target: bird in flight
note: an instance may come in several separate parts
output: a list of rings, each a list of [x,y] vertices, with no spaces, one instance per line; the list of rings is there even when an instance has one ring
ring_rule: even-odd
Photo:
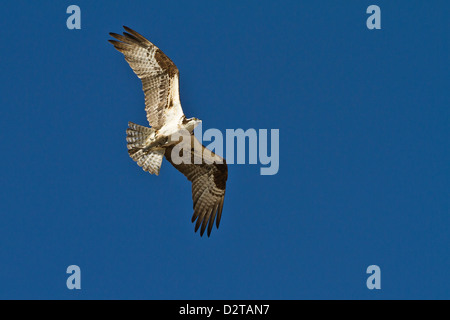
[[[219,227],[223,207],[228,171],[226,161],[202,145],[193,134],[193,130],[202,121],[196,118],[186,118],[182,109],[179,96],[179,71],[175,64],[156,46],[134,30],[124,26],[125,31],[122,35],[114,33],[109,34],[117,40],[109,40],[117,50],[121,52],[136,75],[141,79],[145,98],[145,107],[147,118],[151,128],[129,122],[127,132],[127,146],[129,155],[143,170],[153,174],[159,175],[163,156],[192,183],[193,214],[191,222],[195,222],[195,233],[200,227],[200,236],[206,230],[209,238],[214,223]],[[181,132],[188,132],[188,139],[179,139]],[[173,156],[179,156],[188,161],[178,161]]]

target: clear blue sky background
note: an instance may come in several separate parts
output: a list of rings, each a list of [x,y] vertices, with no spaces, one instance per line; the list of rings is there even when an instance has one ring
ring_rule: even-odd
[[[1,106],[0,129],[2,140],[0,210],[0,298],[108,299],[113,298],[160,299],[295,299],[450,298],[449,213],[449,1],[399,1],[190,1],[7,1],[1,6]],[[107,41],[109,32],[122,32],[122,25],[129,25],[158,45],[178,65],[181,75],[181,101],[186,115],[203,119],[203,128],[280,129],[280,171],[274,176],[259,176],[260,165],[231,165],[221,226],[209,238],[193,233],[190,183],[165,160],[159,178],[145,173],[127,156],[125,134],[128,121],[146,124],[142,86],[122,57]],[[66,29],[66,8],[73,3],[82,7],[82,30]],[[81,266],[82,291],[66,289],[66,267],[72,264]],[[382,10],[382,30],[371,31],[366,28],[367,6],[377,4]],[[381,267],[381,291],[366,289],[366,268],[373,263]]]

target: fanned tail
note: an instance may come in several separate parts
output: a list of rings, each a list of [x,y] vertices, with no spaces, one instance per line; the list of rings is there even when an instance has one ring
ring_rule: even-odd
[[[154,139],[155,135],[155,131],[151,128],[146,127],[142,126],[129,122],[129,127],[126,132],[127,134],[127,144],[128,152],[130,156],[143,170],[153,174],[159,175],[160,169],[165,151],[163,148],[159,148],[145,149],[145,145],[146,145]]]
[[[130,150],[134,148],[141,148],[144,146],[145,142],[153,140],[155,135],[155,131],[151,128],[146,127],[130,122],[128,123],[129,128],[126,130],[127,138],[126,137],[127,143],[127,148]]]

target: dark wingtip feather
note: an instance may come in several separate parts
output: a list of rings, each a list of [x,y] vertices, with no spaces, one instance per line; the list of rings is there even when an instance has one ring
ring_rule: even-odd
[[[197,232],[201,224],[200,223],[200,219],[198,219],[195,226],[195,232]]]
[[[208,238],[212,230],[213,224],[214,226],[214,221],[216,217],[218,209],[218,205],[217,203],[213,210],[210,217],[208,225],[207,234],[208,232]]]
[[[130,37],[136,41],[140,42],[142,46],[143,45],[148,46],[153,45],[152,43],[139,33],[130,28],[126,26],[123,26],[123,28],[130,34],[128,34],[124,32],[124,35],[127,35],[125,36]]]
[[[211,225],[212,220],[214,220],[215,216],[215,212],[217,209],[217,205],[213,207],[206,212],[204,217],[201,230],[201,233],[202,235],[207,228],[208,225],[208,230],[209,228],[208,224],[209,225]]]
[[[112,44],[115,48],[117,50],[121,52],[123,52],[120,49],[122,43],[118,41],[109,39],[108,42]]]
[[[126,26],[123,26],[124,29],[129,33],[135,36],[137,36],[144,37],[138,33],[134,30]]]
[[[223,206],[224,202],[224,198],[222,198],[219,204],[219,205],[216,221],[216,226],[218,230],[219,226],[222,214]]]
[[[206,228],[207,218],[205,217],[203,221],[200,233],[200,234],[202,237],[204,233]]]

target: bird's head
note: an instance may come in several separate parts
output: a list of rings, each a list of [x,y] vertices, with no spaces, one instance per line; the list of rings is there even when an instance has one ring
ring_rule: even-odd
[[[202,122],[200,119],[194,117],[192,118],[186,119],[183,121],[187,130],[191,132]]]

